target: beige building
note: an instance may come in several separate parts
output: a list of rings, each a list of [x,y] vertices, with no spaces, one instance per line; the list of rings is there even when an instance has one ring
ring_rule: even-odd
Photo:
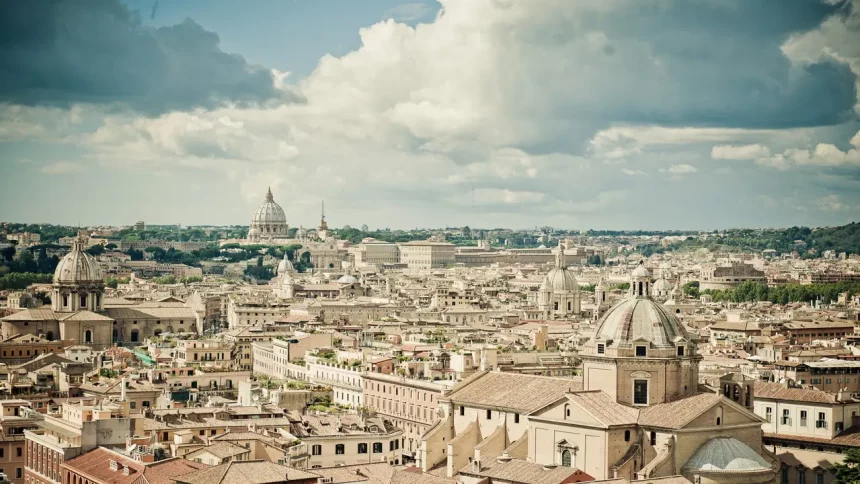
[[[298,334],[288,339],[252,343],[253,357],[253,374],[266,376],[277,379],[307,379],[307,370],[303,361],[301,365],[303,371],[301,375],[295,373],[292,367],[299,366],[295,364],[297,360],[303,360],[306,352],[313,349],[333,346],[332,333],[311,333],[307,334]]]
[[[409,459],[416,459],[419,448],[421,436],[438,421],[439,399],[447,387],[439,382],[413,379],[377,373],[368,372],[363,374],[363,398],[364,406],[368,407],[403,431],[401,446],[402,454]]]
[[[413,241],[400,244],[400,262],[406,264],[409,269],[429,269],[444,268],[455,263],[455,245],[447,242],[428,241]]]
[[[348,252],[353,255],[354,260],[356,267],[366,267],[371,266],[379,268],[386,264],[395,264],[400,262],[400,247],[394,243],[381,241],[371,238],[365,238],[357,245],[348,249]]]
[[[493,470],[510,458],[542,465],[577,468],[595,479],[647,479],[681,475],[696,483],[773,483],[779,460],[762,445],[762,420],[747,407],[713,391],[700,393],[698,381],[698,356],[696,344],[673,314],[653,299],[651,275],[641,264],[632,272],[629,296],[606,311],[597,324],[595,335],[580,355],[583,361],[582,387],[571,380],[482,372],[456,385],[452,392],[439,400],[443,415],[440,422],[422,436],[420,463],[425,470],[444,464],[450,477],[459,474],[462,482],[469,484],[492,481]]]

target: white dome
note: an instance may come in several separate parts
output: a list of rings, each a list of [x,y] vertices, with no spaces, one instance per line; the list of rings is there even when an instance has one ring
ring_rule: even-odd
[[[641,260],[639,264],[634,270],[631,275],[634,277],[650,277],[651,275],[647,268],[645,267],[643,262]]]
[[[277,271],[278,275],[282,275],[285,271],[294,271],[294,266],[288,258],[285,253],[284,257],[279,264]]]
[[[685,339],[690,339],[682,325],[669,310],[650,298],[632,297],[625,299],[608,309],[598,322],[595,338],[601,338],[608,341],[612,341],[612,346],[628,346],[638,339],[644,339],[656,347],[675,347],[674,339],[679,336]]]
[[[256,211],[252,219],[252,224],[286,224],[286,218],[285,213],[279,204],[274,201],[271,191],[269,190],[265,201]]]
[[[359,282],[359,280],[350,274],[346,274],[346,275],[340,277],[337,281],[338,283],[343,284],[354,284]]]
[[[83,251],[83,245],[80,241],[76,241],[73,245],[72,251],[65,255],[56,268],[53,279],[54,284],[60,283],[63,284],[98,283],[100,284],[104,282],[104,276],[98,261],[91,255]]]
[[[542,283],[540,289],[541,292],[549,291],[558,293],[571,292],[579,292],[579,285],[573,273],[564,268],[556,267],[549,271]]]
[[[661,278],[654,282],[652,288],[655,291],[669,291],[672,289],[672,285],[665,279]]]
[[[719,436],[710,439],[701,446],[683,467],[684,471],[691,473],[698,471],[737,472],[771,471],[772,467],[765,459],[746,444],[734,438],[725,436]]]

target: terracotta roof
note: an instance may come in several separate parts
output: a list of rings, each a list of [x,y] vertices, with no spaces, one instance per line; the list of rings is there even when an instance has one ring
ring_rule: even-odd
[[[692,484],[692,482],[682,476],[668,476],[666,477],[648,478],[646,482],[657,484]],[[592,483],[611,484],[634,484],[638,481],[631,481],[621,478],[619,479],[615,479],[592,481]]]
[[[177,477],[201,470],[209,467],[209,465],[195,462],[185,459],[176,457],[159,461],[145,466],[143,473],[144,478],[148,484],[173,484]]]
[[[505,462],[495,461],[479,471],[470,470],[471,464],[459,472],[465,475],[487,477],[491,479],[497,479],[520,484],[558,484],[564,482],[573,482],[594,481],[593,477],[576,468],[560,466],[552,468],[545,467],[539,464],[516,459]]]
[[[145,466],[140,462],[103,447],[99,447],[76,458],[67,461],[61,466],[84,477],[101,482],[111,484],[130,484],[140,478]],[[111,460],[119,464],[118,470],[111,469],[110,464]],[[128,475],[123,472],[123,466],[127,466],[129,470]]]
[[[545,377],[493,371],[494,372],[479,372],[455,386],[447,398],[456,403],[484,407],[497,407],[509,409],[522,413],[529,413],[557,400],[570,391],[577,391],[582,389],[582,381],[577,379]]]
[[[836,446],[853,447],[860,447],[860,429],[850,428],[839,435],[832,438],[813,437],[809,436],[768,433],[763,433],[764,438],[776,439],[788,441],[827,444]]]
[[[298,480],[315,479],[320,475],[299,469],[259,460],[253,461],[235,461],[188,474],[176,479],[177,484],[216,484],[240,482],[250,484],[260,484],[290,482]]]
[[[189,454],[194,454],[206,452],[220,459],[248,453],[251,451],[242,446],[226,441],[219,441],[192,452]]]
[[[619,404],[603,391],[589,391],[585,392],[576,392],[567,395],[570,400],[581,407],[594,418],[608,426],[613,425],[619,425],[632,424],[636,423],[639,416],[639,410],[635,408]]]
[[[682,428],[690,422],[718,403],[729,405],[741,412],[745,413],[754,421],[763,421],[760,417],[716,393],[699,393],[676,401],[650,406],[641,410],[638,424],[643,426],[676,429]]]
[[[779,383],[756,381],[754,388],[754,395],[756,399],[769,399],[829,404],[834,404],[838,403],[835,394],[819,390],[796,388],[789,388]]]

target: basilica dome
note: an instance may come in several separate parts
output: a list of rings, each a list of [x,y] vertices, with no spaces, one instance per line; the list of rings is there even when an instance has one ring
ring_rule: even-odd
[[[273,200],[273,196],[269,188],[265,201],[256,211],[252,219],[252,224],[286,224],[286,215],[280,205]]]
[[[360,282],[357,278],[350,274],[348,274],[341,276],[337,281],[337,283],[342,284],[354,284]]]
[[[248,240],[255,243],[273,243],[278,239],[287,239],[288,227],[286,220],[286,216],[282,208],[274,200],[271,190],[269,188],[263,203],[255,212],[249,227]]]
[[[72,250],[61,259],[56,268],[53,278],[54,284],[86,284],[91,283],[102,284],[104,281],[104,275],[98,262],[94,257],[83,250],[83,241],[77,240],[73,245]]]

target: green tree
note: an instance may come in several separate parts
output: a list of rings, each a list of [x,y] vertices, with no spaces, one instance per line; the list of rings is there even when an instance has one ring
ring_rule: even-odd
[[[690,297],[697,298],[699,297],[699,285],[700,287],[699,281],[691,281],[686,283],[682,286],[682,290],[684,294]]]
[[[157,284],[174,284],[177,282],[176,277],[170,274],[163,276],[154,278],[153,281]]]
[[[832,469],[835,475],[834,484],[855,484],[860,482],[860,449],[853,448],[846,451],[843,463],[834,465]]]
[[[601,256],[598,254],[593,254],[587,258],[587,264],[590,265],[596,265],[598,266],[603,264]]]

